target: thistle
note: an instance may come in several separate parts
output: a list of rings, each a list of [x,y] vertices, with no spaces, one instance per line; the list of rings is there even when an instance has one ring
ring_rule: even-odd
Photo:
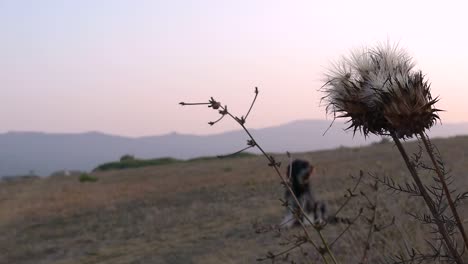
[[[387,44],[371,48],[366,48],[353,53],[348,57],[344,57],[326,76],[326,82],[322,89],[325,95],[322,99],[327,102],[327,112],[332,112],[335,118],[349,118],[350,125],[348,129],[360,130],[363,134],[390,135],[393,139],[404,160],[415,183],[431,214],[439,232],[451,257],[459,264],[463,262],[444,221],[445,217],[439,213],[431,196],[419,176],[415,165],[410,159],[400,140],[417,136],[422,140],[442,186],[443,194],[446,198],[466,248],[468,249],[468,238],[447,185],[445,177],[435,156],[434,151],[425,132],[433,126],[439,118],[438,114],[440,110],[434,107],[439,98],[433,99],[430,90],[430,85],[421,71],[414,70],[414,63],[411,57],[401,48]]]
[[[397,47],[388,45],[367,48],[353,53],[348,57],[344,57],[326,76],[326,82],[322,89],[325,95],[322,99],[327,102],[327,112],[332,112],[335,117],[348,118],[351,125],[347,128],[353,128],[355,133],[358,129],[366,136],[370,133],[380,135],[386,135],[394,133],[400,138],[409,138],[432,127],[440,117],[436,113],[441,110],[434,108],[437,98],[433,99],[430,92],[430,86],[420,71],[415,71],[413,60],[405,51]]]

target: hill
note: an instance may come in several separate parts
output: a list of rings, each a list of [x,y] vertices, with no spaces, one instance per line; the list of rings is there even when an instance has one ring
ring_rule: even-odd
[[[176,133],[159,136],[133,138],[109,135],[95,132],[79,134],[55,134],[24,132],[11,132],[0,135],[0,176],[13,175],[25,175],[31,172],[40,175],[48,175],[55,171],[62,170],[81,170],[89,171],[103,163],[115,161],[125,154],[131,154],[138,158],[147,159],[170,157],[178,159],[187,159],[202,156],[211,156],[227,154],[245,147],[247,138],[243,131],[238,130],[219,134],[204,136],[176,134]],[[286,152],[311,151],[325,149],[331,149],[341,146],[358,146],[367,144],[378,139],[373,137],[366,141],[360,134],[353,138],[352,133],[344,133],[345,124],[337,122],[323,135],[332,121],[306,120],[294,122],[279,126],[261,129],[253,129],[252,132],[258,141],[267,151],[282,153]],[[450,136],[468,134],[468,124],[445,124],[442,126],[438,125],[431,132],[433,136]]]
[[[288,238],[293,239],[298,230],[262,233],[258,227],[268,227],[277,224],[281,219],[284,211],[279,200],[282,196],[282,188],[277,177],[261,155],[234,159],[212,159],[162,165],[154,167],[92,173],[99,181],[92,183],[79,183],[78,176],[34,178],[17,181],[0,182],[0,263],[35,264],[58,263],[62,264],[89,263],[115,264],[138,263],[184,264],[189,263],[256,263],[256,259],[266,255],[268,251],[278,252],[288,246],[283,244]],[[391,176],[402,182],[410,177],[392,143],[357,148],[342,147],[334,150],[292,154],[296,157],[308,159],[317,167],[317,173],[311,180],[318,197],[327,203],[332,213],[343,203],[346,190],[354,184],[349,175],[359,175],[359,170]],[[387,231],[377,233],[373,241],[370,263],[377,263],[390,253],[403,252],[402,243],[415,244],[422,249],[426,246],[424,228],[407,219],[406,211],[421,212],[423,206],[418,199],[386,192],[382,189],[377,194],[379,223],[388,222],[392,215],[397,217],[395,225]],[[468,158],[468,137],[456,137],[448,139],[434,140],[454,178],[454,186],[460,191],[468,191]],[[367,227],[363,218],[336,244],[337,254],[346,263],[356,263],[362,251],[367,232]],[[362,197],[351,202],[341,214],[345,217],[354,217],[365,202]],[[325,238],[331,242],[345,227],[338,225],[327,227],[324,231]],[[304,247],[308,260],[317,258],[310,247]],[[463,220],[468,218],[468,207],[463,203],[461,210]],[[417,146],[413,142],[405,145],[416,152]],[[289,256],[301,260],[302,256],[296,251]],[[277,160],[287,163],[287,157],[280,155]]]

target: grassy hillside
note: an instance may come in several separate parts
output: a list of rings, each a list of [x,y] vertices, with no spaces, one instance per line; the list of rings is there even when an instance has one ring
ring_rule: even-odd
[[[281,243],[301,230],[296,229],[283,232],[256,233],[255,225],[275,225],[281,221],[284,210],[279,200],[283,194],[278,178],[262,156],[249,156],[236,159],[206,159],[133,169],[96,172],[91,174],[100,180],[96,182],[79,183],[78,176],[30,179],[0,183],[0,263],[23,263],[28,264],[55,263],[59,264],[92,263],[255,263],[257,258],[284,248]],[[319,198],[326,201],[333,211],[343,202],[346,191],[353,183],[349,175],[358,175],[360,170],[393,176],[398,179],[408,178],[407,170],[392,144],[377,144],[364,148],[340,148],[335,150],[295,154],[295,158],[305,158],[317,167],[317,173],[311,181]],[[423,207],[419,200],[403,195],[392,195],[381,190],[378,195],[379,217],[384,220],[394,215],[398,218],[394,227],[376,235],[371,253],[372,263],[383,260],[384,255],[402,250],[402,241],[424,245],[424,234],[422,227],[407,219],[406,211],[419,212]],[[468,190],[468,136],[435,141],[455,178],[455,185],[458,190]],[[335,250],[344,263],[356,263],[362,251],[367,227],[362,220],[336,244]],[[363,204],[361,200],[355,200],[343,211],[343,216],[354,216]],[[326,227],[325,236],[330,241],[344,229],[343,225]],[[309,247],[303,247],[309,253],[305,258],[309,260],[317,258]],[[463,204],[462,217],[468,220],[468,208]],[[287,164],[286,156],[279,155],[277,159]],[[293,252],[299,263],[306,261]],[[413,150],[417,150],[416,144],[410,144]]]

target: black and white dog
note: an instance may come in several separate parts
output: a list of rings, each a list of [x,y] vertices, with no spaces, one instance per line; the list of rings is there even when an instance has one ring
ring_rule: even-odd
[[[323,222],[327,220],[326,211],[326,205],[322,202],[316,201],[311,188],[309,184],[309,180],[314,173],[314,167],[307,162],[307,161],[296,159],[288,166],[287,171],[290,186],[293,192],[307,216],[314,224]],[[304,215],[301,215],[297,204],[288,188],[285,189],[285,198],[287,210],[286,214],[280,226],[291,227],[299,225],[299,221],[305,224],[310,224],[310,222],[305,220]]]

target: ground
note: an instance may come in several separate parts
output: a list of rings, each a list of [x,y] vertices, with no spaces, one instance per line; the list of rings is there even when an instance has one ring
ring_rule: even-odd
[[[59,264],[86,263],[254,263],[271,252],[276,253],[288,248],[287,240],[303,233],[301,229],[263,232],[258,231],[273,227],[280,222],[285,209],[281,205],[283,190],[278,177],[262,155],[235,159],[201,160],[196,162],[171,164],[145,168],[93,173],[98,182],[79,183],[78,176],[63,176],[0,182],[0,263],[19,263],[30,264],[55,263]],[[326,201],[331,211],[335,210],[346,200],[345,195],[355,182],[349,175],[358,176],[361,169],[370,183],[369,173],[390,176],[402,182],[410,177],[393,143],[388,143],[359,148],[341,148],[333,150],[292,154],[296,158],[308,159],[317,169],[311,183],[319,199]],[[392,254],[403,252],[405,243],[425,248],[424,239],[432,237],[420,225],[408,216],[406,212],[419,212],[425,209],[420,198],[387,192],[383,186],[375,193],[363,184],[364,192],[378,204],[377,224],[389,223],[394,215],[397,222],[391,227],[373,235],[370,253],[371,263],[381,262]],[[468,167],[468,136],[440,140],[434,140],[455,180],[452,186],[461,191],[468,191],[468,178],[466,174]],[[332,247],[341,263],[358,263],[364,249],[368,226],[362,217]],[[307,245],[300,250],[291,251],[288,259],[301,263],[320,263],[320,259],[311,246]],[[360,208],[365,207],[365,200],[360,196],[352,199],[340,215],[351,218],[357,215]],[[331,242],[346,228],[346,224],[328,225],[323,231],[326,241]],[[282,163],[283,173],[288,162],[286,155],[275,155]],[[317,244],[322,245],[315,231],[311,226],[309,230]],[[461,204],[462,219],[468,218],[468,208]],[[406,146],[413,152],[418,150],[417,144],[411,143]]]

